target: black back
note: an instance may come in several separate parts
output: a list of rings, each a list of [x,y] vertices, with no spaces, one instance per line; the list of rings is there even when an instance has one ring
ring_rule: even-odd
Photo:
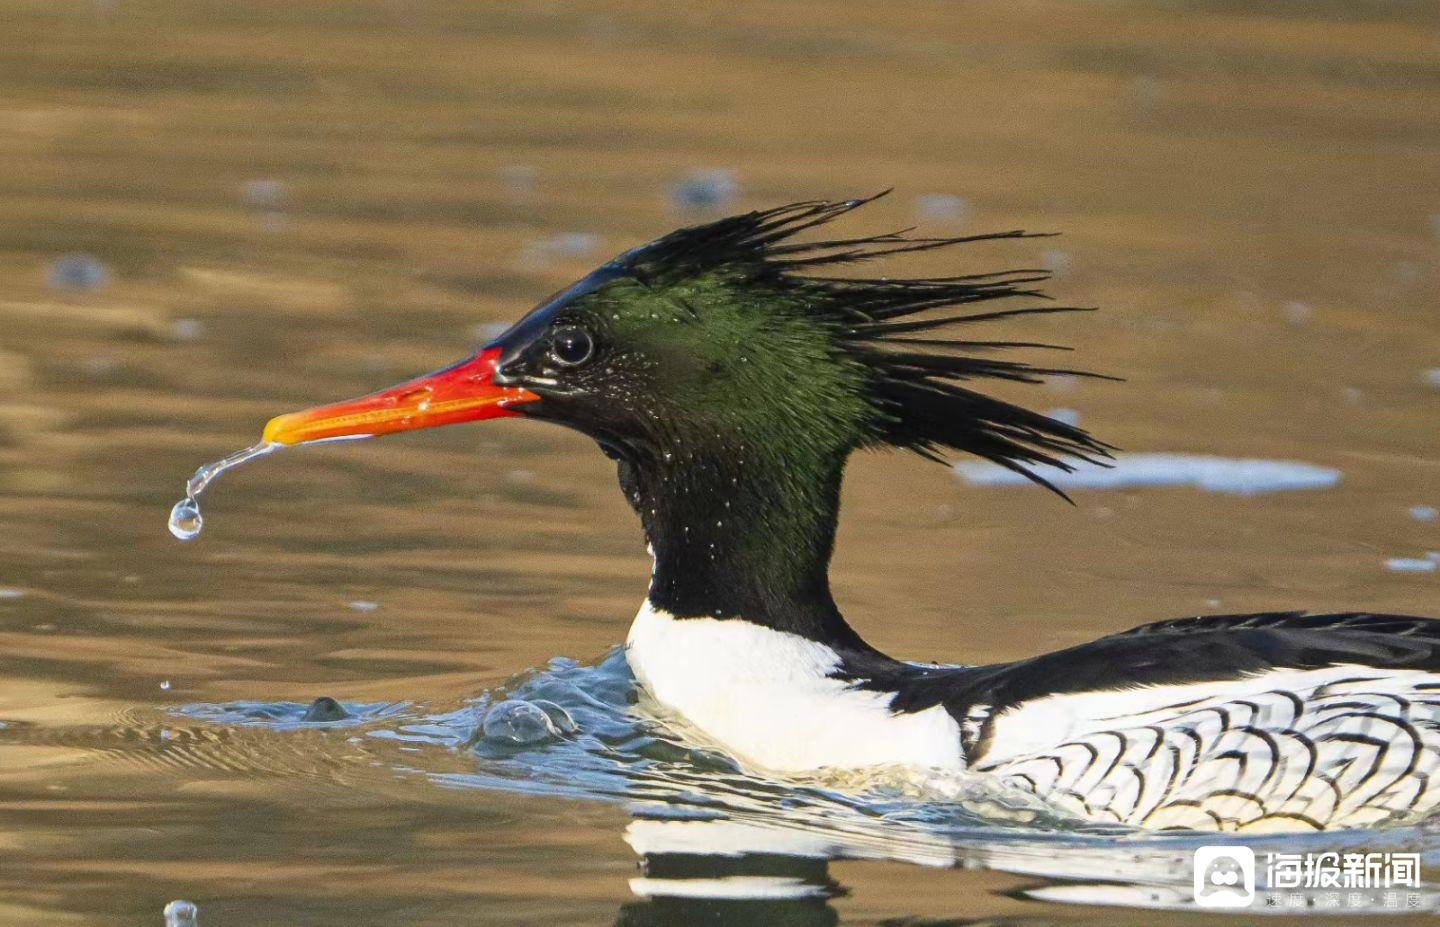
[[[861,688],[895,693],[891,708],[910,713],[941,705],[956,718],[964,721],[977,706],[988,706],[985,716],[994,717],[1022,703],[1047,696],[1118,690],[1146,686],[1215,683],[1218,689],[1238,678],[1277,669],[1309,670],[1349,664],[1369,669],[1440,671],[1440,620],[1413,616],[1361,613],[1308,614],[1299,611],[1183,618],[1149,624],[1073,647],[1014,662],[968,667],[927,667],[897,662],[868,653],[845,654],[840,673]],[[983,727],[967,735],[967,753],[985,738]]]

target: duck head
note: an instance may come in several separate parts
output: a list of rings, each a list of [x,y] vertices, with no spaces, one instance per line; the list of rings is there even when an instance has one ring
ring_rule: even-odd
[[[943,337],[942,329],[1026,314],[1074,311],[1048,304],[971,308],[999,300],[1042,299],[1034,288],[1044,273],[1019,271],[921,279],[827,277],[828,267],[988,238],[1021,237],[1020,231],[962,238],[910,238],[901,233],[796,242],[795,235],[825,224],[871,200],[795,203],[677,231],[619,256],[537,307],[475,356],[424,377],[364,398],[277,417],[266,426],[265,439],[282,444],[383,433],[515,415],[554,421],[591,436],[619,466],[621,485],[640,516],[657,559],[651,602],[685,612],[712,614],[770,609],[796,596],[829,601],[825,572],[833,540],[841,473],[850,453],[864,447],[897,447],[939,460],[946,450],[976,454],[1048,485],[1036,467],[1070,468],[1069,460],[1106,457],[1108,448],[1081,429],[975,391],[975,380],[1033,381],[1063,371],[995,357],[996,349],[1048,346]]]

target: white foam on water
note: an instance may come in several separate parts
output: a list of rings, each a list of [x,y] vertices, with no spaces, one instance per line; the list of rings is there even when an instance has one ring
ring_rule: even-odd
[[[1041,475],[1061,489],[1112,489],[1161,486],[1192,486],[1210,492],[1246,495],[1283,491],[1329,488],[1338,484],[1343,476],[1339,470],[1296,461],[1230,458],[1176,453],[1141,453],[1118,456],[1109,467],[1081,463],[1070,473],[1040,467]],[[1030,482],[1022,475],[985,461],[964,461],[954,465],[955,472],[969,484],[981,486],[1028,486]]]
[[[1394,572],[1434,572],[1440,564],[1436,559],[1427,558],[1390,558],[1385,561],[1384,565],[1387,570]]]

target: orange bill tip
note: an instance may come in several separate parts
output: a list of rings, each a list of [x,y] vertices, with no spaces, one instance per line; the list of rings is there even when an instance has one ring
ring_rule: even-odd
[[[286,446],[315,441],[373,436],[520,414],[511,407],[541,398],[522,388],[494,384],[494,374],[501,350],[493,347],[469,359],[430,374],[360,398],[277,416],[265,424],[263,441]]]

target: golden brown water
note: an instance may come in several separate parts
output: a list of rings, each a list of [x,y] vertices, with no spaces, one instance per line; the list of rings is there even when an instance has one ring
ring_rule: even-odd
[[[626,803],[486,786],[486,762],[441,737],[415,744],[366,734],[454,712],[516,672],[562,655],[593,663],[624,636],[650,567],[609,465],[584,439],[542,424],[510,421],[281,454],[237,470],[206,498],[206,535],[182,546],[165,531],[163,517],[194,466],[253,442],[270,414],[379,388],[465,354],[500,324],[610,254],[713,211],[676,204],[675,185],[696,171],[730,171],[735,209],[897,188],[853,221],[857,230],[1062,230],[1064,236],[913,259],[891,269],[933,273],[1042,264],[1058,271],[1051,292],[1102,314],[1008,324],[1004,335],[1076,344],[1082,364],[1129,379],[1030,389],[1037,407],[1080,409],[1082,423],[1127,449],[1305,461],[1343,471],[1336,488],[1240,497],[1172,487],[1079,492],[1073,509],[1038,491],[969,486],[942,468],[897,455],[866,456],[852,466],[834,578],[848,616],[877,646],[913,659],[991,661],[1063,646],[1148,620],[1195,613],[1305,607],[1440,613],[1440,573],[1388,570],[1385,561],[1440,550],[1440,525],[1409,510],[1440,505],[1440,388],[1425,379],[1440,360],[1440,15],[1430,3],[1155,2],[643,4],[263,3],[9,2],[0,31],[0,729],[0,924],[157,923],[167,900],[191,898],[207,924],[692,923],[696,908],[637,895]],[[1033,894],[1099,851],[1048,846],[954,851],[970,868],[918,866],[905,840],[854,845],[812,878],[844,890],[828,901],[713,903],[713,916],[752,923],[905,923],[938,918],[1150,924],[1180,915],[1048,903]],[[320,694],[380,706],[366,726],[317,729],[171,714],[177,706],[308,701]]]

